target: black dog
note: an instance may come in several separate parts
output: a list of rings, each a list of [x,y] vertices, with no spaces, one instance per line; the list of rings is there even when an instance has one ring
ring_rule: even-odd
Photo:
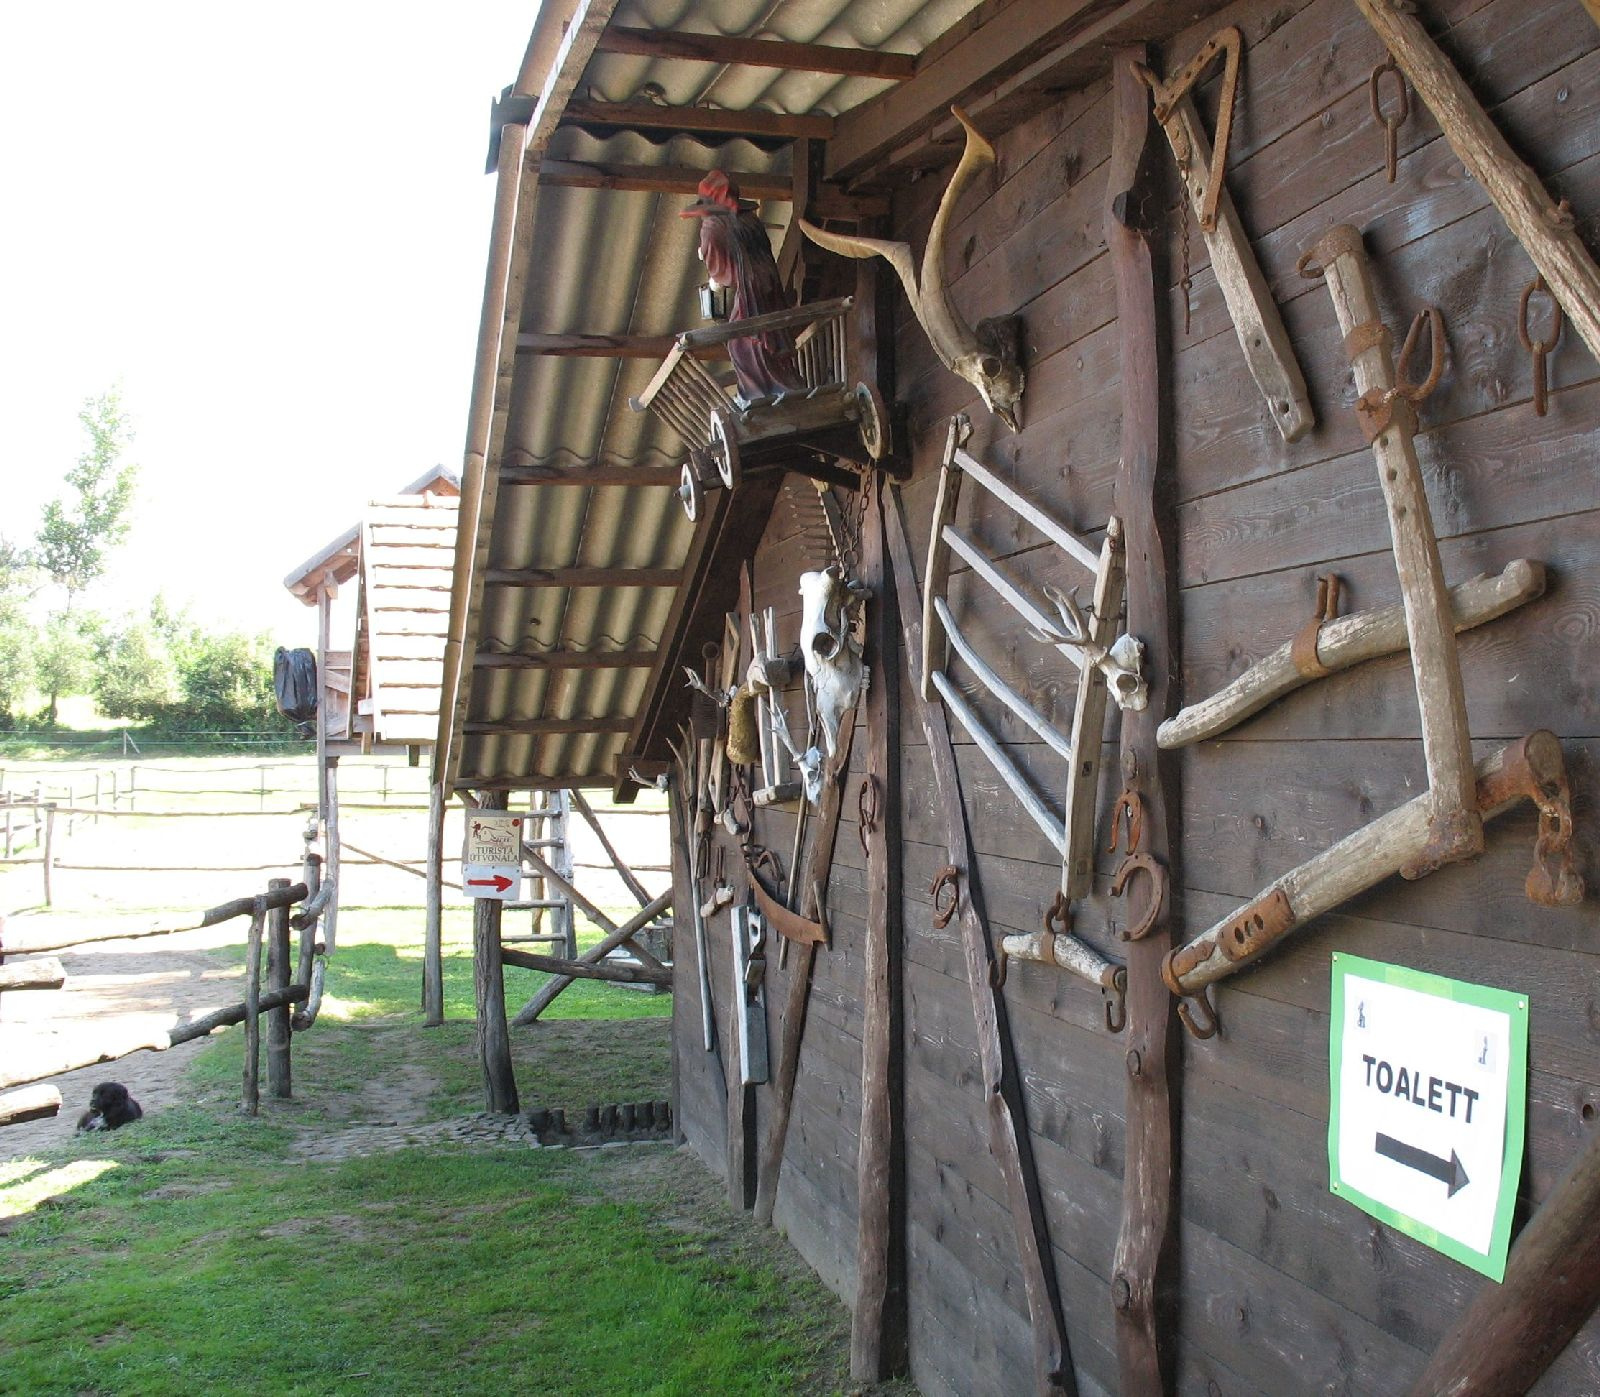
[[[91,1093],[90,1108],[79,1118],[77,1131],[105,1131],[115,1129],[141,1118],[144,1113],[138,1102],[132,1098],[126,1087],[117,1082],[103,1082],[96,1085]]]

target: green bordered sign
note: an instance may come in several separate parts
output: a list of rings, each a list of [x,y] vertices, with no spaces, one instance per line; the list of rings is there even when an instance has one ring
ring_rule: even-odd
[[[1523,1154],[1526,1104],[1528,1000],[1524,995],[1337,953],[1332,956],[1329,1156],[1332,1191],[1380,1220],[1498,1281],[1503,1278]]]

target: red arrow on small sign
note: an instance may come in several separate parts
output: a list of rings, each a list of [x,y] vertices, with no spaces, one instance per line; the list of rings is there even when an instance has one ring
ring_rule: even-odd
[[[502,875],[497,874],[491,879],[466,879],[468,887],[479,886],[493,887],[497,891],[502,892],[512,886],[512,880]]]

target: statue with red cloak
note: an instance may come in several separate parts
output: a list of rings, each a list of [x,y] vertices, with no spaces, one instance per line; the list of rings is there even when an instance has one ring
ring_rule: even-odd
[[[679,215],[701,219],[698,253],[713,287],[727,287],[733,291],[729,323],[790,308],[764,226],[756,216],[754,202],[740,199],[738,187],[722,171],[712,171],[699,183],[697,200]],[[746,402],[805,390],[794,360],[794,332],[783,330],[732,339],[728,347],[737,378],[740,397]]]

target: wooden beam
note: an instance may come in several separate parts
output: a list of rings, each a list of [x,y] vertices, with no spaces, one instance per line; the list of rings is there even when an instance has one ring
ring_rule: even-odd
[[[583,786],[594,788],[608,788],[609,781],[598,779],[594,772],[564,772],[548,773],[535,771],[516,775],[481,775],[465,774],[457,778],[455,785],[457,790],[489,792],[529,792],[539,790],[560,790]]]
[[[1592,1314],[1600,1300],[1600,1138],[1591,1138],[1522,1231],[1510,1252],[1503,1283],[1486,1282],[1436,1349],[1426,1369],[1411,1388],[1412,1397],[1449,1393],[1456,1397],[1511,1397],[1532,1388]]]
[[[517,354],[532,354],[563,357],[589,357],[619,359],[662,359],[675,347],[676,337],[670,334],[649,336],[584,333],[537,333],[526,332],[517,334],[516,348]]]
[[[777,40],[611,26],[601,37],[599,50],[644,57],[693,61],[722,65],[750,66],[901,81],[911,78],[915,70],[915,56],[908,54]]]
[[[490,568],[485,571],[485,587],[528,587],[551,586],[572,588],[591,587],[653,587],[674,586],[682,579],[679,570],[674,568],[580,567],[561,568]]]
[[[585,487],[616,485],[678,488],[683,481],[679,467],[611,466],[593,465],[567,468],[546,465],[524,464],[519,465],[502,465],[499,470],[500,483],[506,485],[543,485]]]
[[[1136,37],[1164,39],[1193,21],[1193,8],[1159,0],[1020,0],[1008,6],[980,6],[919,57],[915,77],[838,117],[826,156],[825,179],[847,182],[892,154],[897,164],[935,144],[949,143],[949,159],[954,161],[961,147],[961,132],[948,113],[951,103],[962,104],[991,138],[1060,98],[1061,90],[1079,85],[1107,67],[1107,44]]]
[[[0,1096],[0,1126],[12,1125],[57,1116],[61,1105],[61,1097],[57,1088],[49,1086],[38,1086]]]
[[[1126,626],[1145,645],[1149,703],[1120,715],[1123,783],[1144,812],[1142,851],[1169,868],[1169,884],[1182,886],[1172,866],[1171,812],[1179,810],[1176,760],[1158,751],[1156,731],[1173,695],[1169,679],[1179,669],[1170,606],[1175,548],[1169,509],[1159,514],[1156,490],[1161,454],[1160,334],[1151,236],[1140,215],[1159,206],[1150,182],[1151,93],[1137,73],[1147,59],[1144,45],[1130,45],[1112,55],[1113,130],[1103,228],[1115,277],[1122,413],[1115,510],[1125,526]],[[1163,1278],[1172,1265],[1174,1232],[1174,1148],[1168,1062],[1176,1057],[1174,1009],[1161,974],[1161,962],[1171,943],[1174,893],[1164,913],[1158,907],[1149,934],[1128,943],[1126,1007],[1126,1124],[1122,1211],[1111,1284],[1121,1393],[1157,1394],[1168,1391],[1177,1320]],[[1144,904],[1127,906],[1129,927],[1145,913]]]
[[[692,167],[546,160],[539,167],[539,180],[542,185],[633,192],[695,194],[708,171]],[[789,201],[790,183],[788,176],[741,171],[725,171],[744,197],[761,200]]]
[[[622,925],[612,928],[599,944],[583,952],[579,959],[583,963],[593,964],[644,930],[650,923],[673,906],[674,889],[670,888],[642,908]],[[547,982],[513,1019],[512,1026],[521,1027],[533,1022],[572,981],[570,970]]]
[[[641,965],[573,960],[502,947],[501,956],[504,964],[569,977],[654,985],[665,988],[671,988],[673,977],[671,969],[656,970]]]
[[[25,961],[17,961],[0,967],[0,991],[10,992],[24,990],[59,989],[64,985],[66,977],[61,961],[53,955]]]
[[[473,904],[474,974],[476,1017],[476,1043],[484,1091],[484,1110],[491,1113],[516,1114],[519,1107],[506,1014],[501,936],[503,902],[492,898],[475,898]],[[505,810],[508,802],[501,796],[488,798],[480,808],[491,810]]]
[[[988,1118],[990,1151],[1004,1183],[1029,1315],[1034,1369],[1033,1390],[1042,1397],[1078,1391],[1068,1345],[1047,1222],[1032,1147],[1005,999],[997,983],[995,958],[989,942],[978,867],[967,823],[954,747],[943,707],[923,697],[920,670],[922,627],[917,577],[897,491],[886,499],[884,513],[890,568],[899,608],[900,630],[913,698],[934,779],[938,808],[944,816],[943,841],[960,876],[956,910],[976,1031],[982,1093]]]
[[[863,1019],[858,1181],[857,1287],[852,1315],[851,1376],[856,1382],[877,1383],[905,1371],[907,1362],[906,1193],[903,1039],[903,935],[901,914],[900,727],[898,618],[895,595],[887,583],[882,512],[883,474],[874,471],[861,539],[863,581],[870,587],[865,658],[873,679],[866,696],[866,780],[875,784],[862,794],[862,803],[878,812],[871,829],[859,829],[866,856],[867,925],[862,971]]]
[[[468,722],[464,726],[464,732],[470,736],[502,734],[570,734],[626,732],[631,725],[631,717],[618,717],[557,719],[546,718],[536,719]]]
[[[631,650],[588,652],[554,650],[549,652],[529,654],[511,652],[481,651],[474,657],[474,669],[590,669],[651,668],[659,657],[655,651]]]
[[[835,123],[831,116],[778,113],[761,109],[736,110],[688,106],[657,106],[647,102],[611,103],[581,99],[568,102],[561,124],[613,127],[641,130],[659,130],[790,139],[810,138],[826,141],[832,137]]]

